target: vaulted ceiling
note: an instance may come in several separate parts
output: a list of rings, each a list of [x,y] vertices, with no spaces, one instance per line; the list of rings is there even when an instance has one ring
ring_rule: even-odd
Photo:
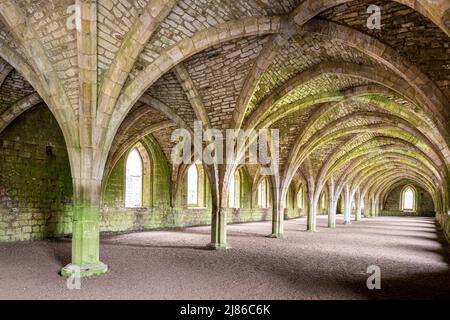
[[[98,80],[97,123],[107,132],[104,150],[109,156],[109,165],[114,164],[132,146],[148,134],[157,140],[170,162],[172,129],[182,127],[192,130],[196,119],[206,128],[280,129],[280,176],[285,190],[295,176],[301,176],[310,189],[319,193],[332,178],[339,189],[346,185],[356,186],[364,193],[381,194],[402,179],[417,182],[437,199],[448,188],[450,159],[450,2],[443,0],[418,2],[377,0],[335,1],[281,0],[277,1],[203,0],[163,1],[97,0],[97,17],[96,76]],[[72,0],[48,1],[0,0],[1,9],[16,5],[26,15],[26,26],[34,31],[32,35],[22,32],[25,26],[4,12],[0,24],[0,131],[29,107],[45,101],[57,118],[67,138],[74,130],[63,126],[80,115],[80,77],[88,68],[79,64],[80,47],[75,29],[70,29]],[[369,5],[381,7],[381,29],[368,29]]]

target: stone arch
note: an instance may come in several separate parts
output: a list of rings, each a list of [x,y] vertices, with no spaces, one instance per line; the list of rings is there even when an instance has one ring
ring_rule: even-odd
[[[412,185],[407,185],[401,190],[400,209],[403,211],[411,210],[412,211],[416,211],[418,206],[418,193],[416,188]],[[409,196],[413,197],[412,198],[411,203],[411,208],[407,207],[408,204],[406,202],[408,201],[407,197]]]
[[[420,70],[402,57],[391,48],[385,45],[376,39],[368,35],[348,27],[343,26],[330,21],[318,19],[311,19],[315,16],[311,16],[299,24],[303,26],[297,30],[295,28],[289,27],[288,37],[296,33],[316,33],[330,38],[342,40],[346,45],[357,49],[392,69],[401,76],[411,83],[415,83],[417,89],[429,92],[431,91],[434,97],[432,100],[441,104],[440,108],[445,112],[446,108],[447,100],[440,91],[427,76],[420,72]],[[275,45],[276,41],[274,39],[267,46],[261,55],[265,61],[258,61],[248,78],[240,97],[237,110],[235,112],[233,118],[237,127],[240,127],[246,109],[251,96],[261,76],[268,67],[275,53],[280,48]],[[432,17],[426,13],[426,7],[417,9],[415,4],[409,6],[418,11],[428,18]],[[450,29],[444,30],[447,27],[442,23],[441,28],[450,36]],[[322,7],[316,7],[317,14],[324,10]],[[294,21],[299,15],[294,13]],[[338,5],[347,1],[342,1],[334,5]],[[410,4],[399,1],[400,3],[408,5]],[[308,6],[313,4],[308,1]],[[330,7],[335,6],[330,3]]]
[[[148,189],[149,187],[149,179],[146,177],[150,178],[150,168],[151,166],[148,155],[144,147],[140,143],[136,143],[126,154],[125,169],[124,196],[125,208],[138,208],[150,205],[149,204],[148,198],[145,196],[149,195]],[[140,172],[139,179],[139,186],[137,185],[133,186],[131,179],[128,172],[132,169],[131,166],[137,166]],[[140,190],[135,191],[135,196],[141,199],[133,199],[134,204],[131,201],[131,196],[129,195],[130,191],[129,189],[136,188]],[[134,159],[140,163],[134,163],[130,162]]]
[[[11,123],[19,116],[24,112],[43,101],[38,93],[34,93],[18,101],[12,106],[5,111],[4,113],[0,114],[0,133]]]
[[[259,188],[261,184],[264,184],[264,187],[265,195],[260,195],[265,197],[266,201],[265,200],[266,206],[261,208],[265,209],[270,209],[273,205],[273,193],[272,189],[273,187],[272,183],[273,183],[271,179],[270,179],[266,176],[265,176],[260,175],[255,181],[253,191],[253,202],[257,208],[260,208],[258,201]]]
[[[392,154],[394,154],[408,158],[414,159],[421,163],[438,181],[442,181],[445,176],[442,176],[439,169],[429,157],[421,151],[412,148],[408,150],[408,143],[400,143],[396,145],[384,147],[380,146],[373,148],[368,148],[360,152],[351,154],[352,153],[346,154],[345,159],[336,160],[327,171],[324,180],[331,176],[338,170],[344,166],[350,161],[356,161],[345,170],[355,175],[355,171],[359,167],[365,169],[363,161],[372,156],[371,160],[378,156]]]
[[[26,23],[26,16],[18,5],[13,1],[8,0],[0,3],[0,11],[3,21],[17,43],[25,49],[26,54],[30,61],[32,68],[20,58],[13,51],[2,44],[3,49],[0,55],[24,76],[36,89],[47,104],[57,120],[62,130],[68,145],[69,155],[71,159],[72,174],[74,177],[78,176],[77,168],[73,162],[72,148],[78,144],[79,138],[76,130],[75,117],[72,106],[52,65],[46,55],[45,50],[31,26]],[[33,67],[37,72],[32,71]]]
[[[62,237],[68,235],[72,232],[73,204],[73,181],[66,141],[57,121],[45,103],[40,103],[33,108],[26,111],[13,120],[0,134],[0,216],[3,226],[8,225],[9,233],[1,232],[0,241],[18,241],[41,240],[50,237]]]
[[[424,176],[416,173],[414,169],[411,172],[405,173],[392,172],[388,170],[384,170],[377,173],[372,176],[373,181],[369,184],[366,184],[363,189],[363,194],[369,197],[376,195],[380,191],[384,188],[388,187],[393,181],[400,179],[408,178],[412,180],[417,182],[425,187],[430,193],[430,194],[434,194],[434,188],[429,184]]]
[[[110,196],[114,196],[116,185],[121,185],[120,180],[125,178],[125,169],[127,156],[130,151],[135,148],[138,150],[143,162],[143,185],[142,192],[143,196],[142,207],[147,208],[166,206],[170,205],[171,199],[170,170],[168,162],[159,144],[151,135],[147,135],[136,141],[131,144],[124,145],[119,152],[109,159],[108,164],[108,170],[105,170],[105,175],[103,180],[101,196],[101,202],[104,207],[110,207],[114,205]],[[125,194],[125,185],[124,183],[122,193]]]
[[[430,115],[436,115],[435,121],[444,138],[449,137],[448,129],[443,129],[446,123],[445,116],[448,111],[445,109],[437,110],[433,102],[426,98],[426,92],[422,92],[420,96],[418,94],[414,95],[415,89],[400,78],[392,74],[380,70],[373,67],[364,66],[347,63],[324,63],[302,72],[273,92],[267,97],[249,117],[254,121],[261,118],[275,102],[279,100],[293,90],[308,81],[325,73],[330,74],[348,75],[352,77],[361,78],[382,85],[413,102],[418,106],[424,106]],[[255,127],[251,122],[244,127],[249,128]]]
[[[416,201],[417,207],[416,212],[420,215],[425,214],[430,215],[434,208],[435,213],[440,211],[442,204],[442,200],[439,195],[434,196],[429,193],[426,189],[416,182],[412,181],[408,179],[400,179],[383,189],[380,196],[382,200],[384,206],[383,215],[386,210],[389,215],[391,214],[390,210],[393,210],[395,215],[402,211],[401,208],[401,198],[402,192],[406,186],[412,185],[416,189],[417,203]],[[428,206],[428,210],[422,211],[423,209],[422,204],[425,204],[425,208],[427,205],[421,201],[428,198],[431,199],[433,208],[429,207]]]
[[[443,31],[450,37],[450,29],[448,26],[448,17],[444,16],[446,11],[450,10],[450,5],[446,0],[428,1],[426,5],[414,0],[392,0],[394,1],[407,6],[415,10],[432,21]],[[293,20],[299,25],[303,25],[310,20],[321,13],[333,7],[353,1],[351,0],[326,0],[319,2],[312,0],[307,0],[300,4],[291,15]]]
[[[441,91],[428,76],[421,72],[419,68],[411,63],[392,48],[388,46],[368,35],[345,26],[329,21],[319,19],[315,19],[304,25],[301,32],[314,33],[333,39],[338,39],[343,42],[348,46],[357,49],[393,71],[399,76],[407,81],[414,87],[417,92],[421,92],[429,95],[431,101],[439,106],[444,117],[449,115],[446,107],[447,99]]]
[[[211,193],[209,179],[203,164],[200,162],[196,162],[192,164],[187,166],[182,172],[182,179],[180,185],[179,193],[177,196],[177,200],[181,206],[181,207],[194,209],[195,208],[205,208],[209,206],[210,194]],[[188,195],[188,176],[189,170],[193,165],[196,169],[197,175],[197,199],[196,203],[189,203],[187,199]]]
[[[308,144],[303,146],[302,155],[296,156],[292,156],[292,161],[289,161],[290,165],[286,168],[285,173],[283,176],[285,186],[289,182],[293,174],[296,170],[301,162],[307,157],[307,154],[310,154],[315,147],[309,147],[313,145],[317,146],[319,143],[309,141]],[[360,127],[356,127],[344,129],[342,129],[338,135],[345,134],[367,132],[369,131],[374,132],[389,132],[389,134],[400,134],[401,138],[402,133],[398,131],[398,124],[396,125],[387,126],[385,125],[372,125]],[[333,134],[325,136],[323,130],[322,130],[314,134],[321,137],[317,139],[322,143],[334,139],[336,136]],[[409,128],[416,132],[411,126]],[[389,119],[385,119],[386,120],[389,124]],[[408,127],[405,127],[406,130]]]
[[[350,165],[343,174],[344,177],[350,181],[357,178],[367,167],[364,162],[373,165],[376,158],[374,156],[380,154],[380,158],[385,152],[396,151],[400,154],[402,154],[403,148],[409,146],[410,148],[414,146],[406,141],[396,138],[379,136],[366,141],[360,142],[359,141],[359,135],[349,141],[340,145],[336,148],[334,153],[323,165],[320,169],[317,179],[317,192],[320,192],[322,187],[330,179],[331,179],[334,173],[347,164],[347,162],[353,161],[353,164]],[[397,149],[386,149],[386,148],[379,150],[382,146],[378,144],[374,145],[372,142],[381,142],[386,145],[388,143],[393,143],[398,146]],[[426,154],[418,150],[412,149],[416,152],[420,152],[423,157],[429,160],[432,169],[434,165],[432,160],[428,158]],[[352,149],[347,150],[347,145],[352,145],[357,140],[358,142]],[[370,161],[365,159],[374,154]],[[438,173],[436,176],[440,176]]]
[[[213,46],[222,43],[238,38],[256,35],[265,35],[279,32],[281,23],[279,17],[265,17],[263,18],[248,18],[238,21],[232,21],[223,23],[205,30],[199,31],[190,38],[183,39],[178,43],[164,51],[156,60],[133,79],[123,90],[121,94],[114,94],[111,102],[104,105],[107,110],[102,111],[103,115],[101,121],[108,123],[105,134],[106,138],[103,148],[103,153],[110,148],[112,142],[112,138],[131,107],[156,80],[173,67],[195,54]],[[112,116],[106,116],[111,110]]]

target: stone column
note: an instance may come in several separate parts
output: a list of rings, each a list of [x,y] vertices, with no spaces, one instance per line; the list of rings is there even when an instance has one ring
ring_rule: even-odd
[[[447,235],[447,239],[450,243],[450,209],[448,209],[447,212],[447,214],[444,213],[444,223],[442,227],[445,230],[447,231],[446,237]]]
[[[275,238],[283,238],[284,224],[284,208],[281,197],[281,192],[280,188],[276,179],[272,179],[273,202],[272,213],[272,234],[268,237]]]
[[[211,242],[207,247],[214,250],[225,250],[230,248],[227,243],[227,210],[228,212],[227,203],[227,188],[225,188],[224,181],[226,166],[222,164],[218,164],[208,167],[207,171],[211,184],[212,210],[211,233]]]
[[[375,216],[379,216],[380,211],[381,207],[379,201],[379,197],[377,196],[374,201],[375,205],[375,209],[374,212]]]
[[[67,277],[86,277],[96,275],[101,275],[107,271],[107,266],[99,260],[99,212],[101,181],[90,179],[74,179],[74,206],[73,219],[72,242],[72,263],[68,265],[61,270],[61,275]]]
[[[336,217],[337,203],[334,201],[330,201],[330,206],[328,210],[328,227],[331,228],[336,228]]]
[[[211,249],[216,250],[225,250],[229,248],[227,241],[227,208],[218,208],[213,204],[212,214],[211,235],[211,243],[207,246]]]
[[[443,193],[441,206],[442,208],[441,221],[441,225],[442,229],[443,229],[448,241],[450,241],[450,181],[447,185],[448,187],[446,192],[444,187],[444,191]]]
[[[351,224],[351,201],[350,188],[347,186],[345,186],[344,191],[344,224]]]
[[[372,196],[372,199],[370,201],[370,211],[369,213],[371,217],[375,217],[376,215],[376,207],[375,200]]]
[[[309,197],[308,213],[307,218],[307,231],[313,232],[317,231],[316,227],[316,223],[317,213],[316,214],[317,209],[317,205],[314,199],[314,195],[310,191],[308,195]]]
[[[329,183],[329,198],[328,219],[328,227],[331,228],[336,228],[336,214],[337,200],[335,199],[334,180],[332,177]]]
[[[364,198],[364,218],[370,218],[370,201],[367,196],[365,197]]]
[[[357,221],[361,221],[362,219],[362,208],[361,204],[362,200],[361,196],[360,191],[357,191],[356,198],[356,216],[355,220]]]
[[[93,116],[97,109],[97,32],[97,9],[95,1],[75,1],[79,14],[76,15],[79,74],[79,92],[78,127],[79,148],[68,148],[68,152],[71,159],[71,163],[74,191],[74,202],[72,240],[72,263],[61,269],[61,275],[68,277],[84,277],[103,274],[107,271],[107,266],[99,260],[99,217],[101,188],[103,172],[106,161],[107,154],[102,155],[98,153],[99,148],[105,137],[97,135],[97,130],[99,126],[95,124],[96,120]]]

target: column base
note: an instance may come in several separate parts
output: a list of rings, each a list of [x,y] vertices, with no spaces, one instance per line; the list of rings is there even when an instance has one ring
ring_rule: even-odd
[[[99,263],[80,266],[72,264],[70,264],[61,269],[61,276],[68,278],[71,277],[83,278],[87,277],[96,276],[102,275],[108,271],[108,266],[101,262],[97,262]]]
[[[315,225],[313,226],[311,226],[307,227],[307,232],[317,232],[317,229]]]
[[[348,225],[352,224],[351,221],[344,221],[344,225]]]
[[[336,228],[336,224],[329,224],[328,227],[329,228],[333,229]]]
[[[207,248],[211,250],[226,250],[231,249],[231,246],[227,245],[229,244],[215,243],[211,243],[207,245]]]
[[[278,239],[283,239],[286,237],[282,234],[270,234],[266,236],[267,238]]]

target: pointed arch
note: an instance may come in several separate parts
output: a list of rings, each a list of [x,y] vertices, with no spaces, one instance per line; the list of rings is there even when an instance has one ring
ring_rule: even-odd
[[[127,158],[126,164],[125,185],[125,208],[135,208],[142,207],[143,203],[143,185],[144,169],[143,160],[139,150],[135,147],[128,153]]]
[[[199,202],[199,176],[197,166],[194,162],[189,168],[187,174],[187,204],[190,206],[198,206]]]
[[[258,207],[263,209],[267,209],[270,207],[271,195],[271,188],[269,179],[267,177],[263,177],[258,183],[256,193],[257,191],[257,205]]]
[[[417,196],[417,192],[416,188],[412,185],[408,184],[402,189],[400,202],[401,206],[400,209],[403,211],[409,211],[409,212],[418,210],[417,209],[417,201],[418,197]]]
[[[241,207],[242,189],[241,174],[239,169],[235,171],[235,172],[231,177],[228,192],[228,200],[229,208],[233,208],[236,209]]]

